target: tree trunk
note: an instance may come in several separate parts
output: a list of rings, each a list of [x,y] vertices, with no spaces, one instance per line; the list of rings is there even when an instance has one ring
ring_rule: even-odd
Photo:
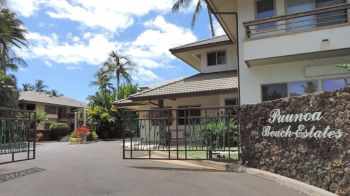
[[[215,37],[215,32],[213,22],[211,11],[209,7],[208,7],[207,11],[208,9],[208,13],[210,25],[212,36],[213,37]]]

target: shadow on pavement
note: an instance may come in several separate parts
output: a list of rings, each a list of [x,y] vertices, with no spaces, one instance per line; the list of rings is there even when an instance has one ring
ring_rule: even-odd
[[[31,168],[23,170],[17,171],[11,173],[3,174],[0,175],[0,183],[1,183],[18,178],[33,174],[45,171],[45,169],[40,168],[36,167],[35,168]]]
[[[126,166],[126,167],[138,169],[153,170],[159,170],[176,171],[189,171],[194,172],[192,171],[203,172],[223,172],[223,171],[212,169],[199,169],[183,168],[179,168],[163,167],[149,167],[133,166]]]

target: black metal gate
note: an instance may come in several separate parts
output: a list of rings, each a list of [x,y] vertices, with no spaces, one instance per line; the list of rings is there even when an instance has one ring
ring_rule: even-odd
[[[240,160],[239,137],[237,122],[237,108],[233,106],[229,107],[189,107],[174,109],[169,109],[165,108],[161,109],[145,110],[128,110],[123,112],[123,159],[168,159],[199,160],[217,159],[224,160]]]
[[[35,159],[36,149],[36,113],[32,111],[28,111],[13,109],[4,108],[0,108],[0,164],[22,161],[26,160]]]

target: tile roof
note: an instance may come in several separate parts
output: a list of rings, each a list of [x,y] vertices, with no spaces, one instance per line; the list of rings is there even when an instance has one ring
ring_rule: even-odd
[[[236,71],[224,71],[226,72],[206,73],[201,73],[185,78],[165,84],[161,86],[144,91],[130,96],[127,100],[150,100],[160,98],[174,98],[182,96],[182,97],[200,95],[208,95],[216,93],[223,93],[233,91],[238,88],[238,79]]]
[[[20,93],[19,101],[37,102],[41,103],[45,103],[49,104],[65,106],[78,107],[83,107],[86,105],[85,104],[79,101],[66,97],[63,96],[57,97],[47,94],[38,92],[29,91],[25,91]]]
[[[170,49],[171,52],[177,52],[189,49],[196,49],[204,47],[208,45],[217,44],[232,44],[232,42],[227,35],[221,35],[223,36],[219,36],[196,42],[192,43],[177,47]]]

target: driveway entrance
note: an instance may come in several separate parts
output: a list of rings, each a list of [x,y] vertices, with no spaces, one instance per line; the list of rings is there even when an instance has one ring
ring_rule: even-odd
[[[22,174],[12,178],[7,177],[5,181],[0,181],[0,196],[69,196],[73,195],[78,196],[98,196],[102,195],[121,196],[162,196],[166,195],[175,196],[182,196],[186,195],[197,196],[252,196],[256,195],[261,196],[303,196],[303,194],[274,182],[258,177],[243,173],[233,173],[217,171],[210,169],[199,167],[172,164],[168,161],[148,160],[122,160],[122,147],[120,141],[112,142],[99,142],[90,144],[78,145],[68,145],[68,143],[39,143],[37,147],[37,152],[39,156],[34,160],[4,165],[0,166],[0,179],[6,175],[17,174]]]

